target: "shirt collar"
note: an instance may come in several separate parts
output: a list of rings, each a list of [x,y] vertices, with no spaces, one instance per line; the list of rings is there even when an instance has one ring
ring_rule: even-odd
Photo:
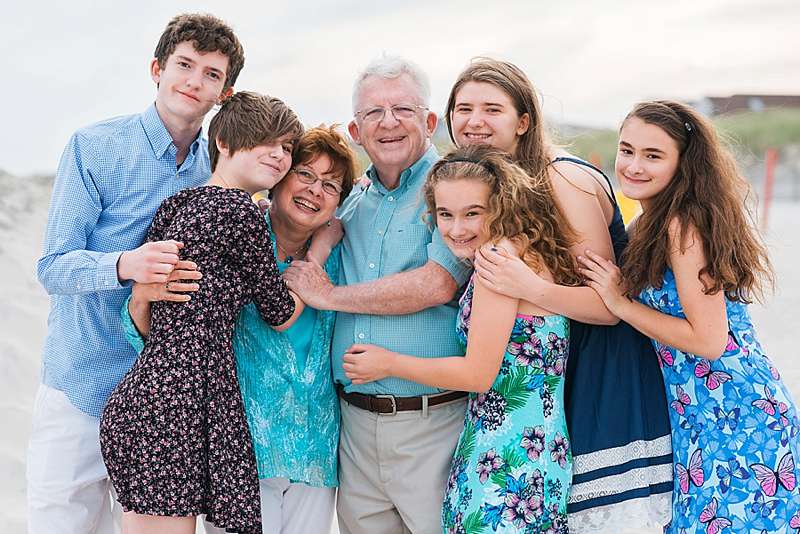
[[[420,158],[408,168],[401,173],[399,183],[397,188],[393,190],[399,193],[410,185],[409,184],[426,178],[427,172],[430,168],[440,157],[434,145],[432,143],[430,146]],[[377,190],[384,194],[389,192],[380,181],[374,165],[370,165],[366,172],[366,174],[372,184],[376,186]]]
[[[173,146],[173,140],[157,111],[155,102],[141,115],[141,122],[146,135],[150,143],[156,158],[161,159],[170,147]],[[198,146],[204,139],[201,129],[190,147],[190,153],[195,154]]]

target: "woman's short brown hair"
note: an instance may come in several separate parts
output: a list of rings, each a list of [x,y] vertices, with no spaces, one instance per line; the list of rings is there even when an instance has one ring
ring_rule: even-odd
[[[300,139],[296,146],[293,157],[293,165],[310,163],[316,160],[320,155],[325,154],[331,159],[331,167],[328,171],[341,178],[342,192],[340,196],[339,206],[346,199],[352,189],[356,176],[356,157],[354,152],[347,140],[337,129],[338,125],[334,124],[330,126],[321,125],[308,130]]]

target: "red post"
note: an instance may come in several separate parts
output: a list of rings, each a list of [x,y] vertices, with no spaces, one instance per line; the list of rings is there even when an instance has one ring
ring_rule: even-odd
[[[763,198],[763,206],[761,222],[762,230],[766,230],[768,223],[769,208],[771,204],[773,195],[775,168],[777,164],[778,156],[777,150],[773,148],[767,148],[765,155],[765,174]]]

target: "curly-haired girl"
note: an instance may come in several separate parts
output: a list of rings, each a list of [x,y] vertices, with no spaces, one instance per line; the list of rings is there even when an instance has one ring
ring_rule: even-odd
[[[454,531],[475,528],[513,532],[567,532],[566,508],[571,476],[572,459],[563,407],[563,379],[568,349],[568,320],[533,304],[494,292],[473,276],[461,300],[457,331],[466,348],[466,356],[433,359],[401,355],[372,345],[353,345],[343,359],[346,375],[356,384],[394,376],[435,387],[471,391],[464,426],[452,465],[443,507],[443,526]],[[451,152],[432,168],[424,191],[429,210],[444,240],[457,257],[471,261],[478,247],[488,242],[520,258],[542,277],[568,286],[581,283],[569,247],[574,236],[563,214],[554,202],[550,188],[531,179],[522,168],[511,162],[505,154],[486,147],[468,147]]]
[[[625,322],[615,319],[591,287],[565,285],[543,279],[517,258],[484,247],[476,253],[475,268],[478,278],[494,291],[524,300],[570,319],[570,348],[566,371],[565,408],[574,459],[573,480],[568,505],[570,531],[575,534],[603,531],[610,532],[659,526],[669,522],[672,475],[669,415],[657,359],[649,340]],[[484,144],[509,153],[539,186],[549,188],[575,234],[571,249],[575,257],[589,247],[607,259],[620,258],[628,240],[620,210],[614,198],[610,182],[602,171],[549,142],[537,92],[523,71],[509,62],[477,57],[463,70],[454,84],[449,97],[446,117],[451,137],[458,146]]]

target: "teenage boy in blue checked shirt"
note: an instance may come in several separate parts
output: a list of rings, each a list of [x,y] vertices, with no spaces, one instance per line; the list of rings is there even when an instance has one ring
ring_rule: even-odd
[[[108,396],[134,362],[137,353],[125,340],[118,313],[133,283],[164,283],[175,268],[192,267],[178,262],[181,243],[170,241],[141,244],[151,220],[161,201],[182,189],[202,185],[211,173],[206,141],[201,132],[203,119],[212,107],[229,96],[244,62],[243,47],[229,26],[211,15],[187,14],[173,17],[160,37],[149,71],[157,87],[155,103],[142,113],[110,119],[79,130],[72,136],[62,156],[54,184],[43,254],[37,264],[38,278],[52,299],[43,354],[42,381],[35,402],[27,466],[29,533],[105,533],[114,530],[109,497],[110,485],[100,452],[99,439],[99,417]]]

